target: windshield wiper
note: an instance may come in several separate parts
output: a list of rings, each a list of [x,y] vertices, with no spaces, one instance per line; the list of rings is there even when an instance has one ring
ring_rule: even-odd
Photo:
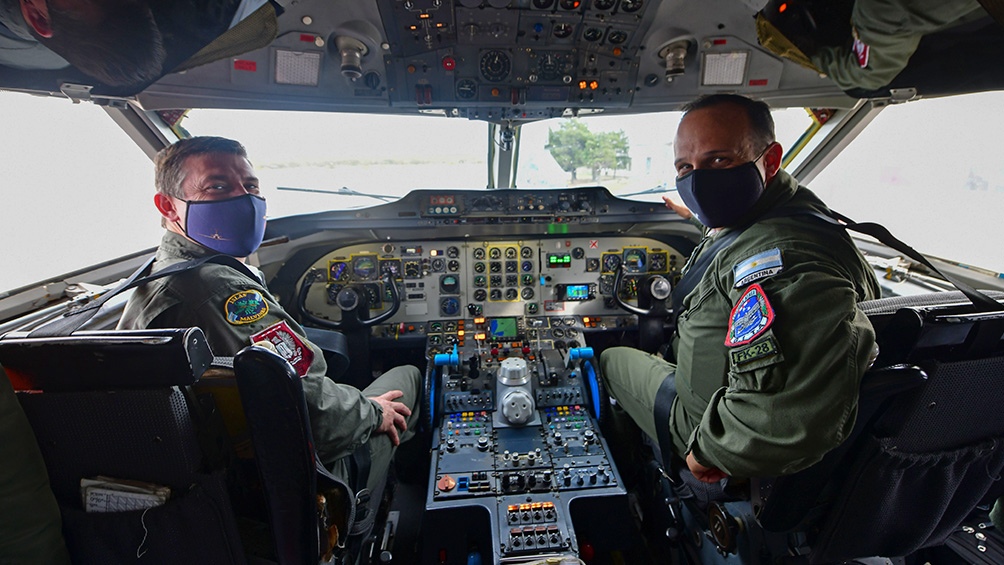
[[[669,186],[665,183],[651,188],[637,192],[615,195],[622,198],[640,195],[655,194],[665,192],[675,192],[677,189],[675,185]]]
[[[377,194],[362,193],[344,186],[336,190],[315,189],[292,187],[285,187],[279,186],[277,190],[295,191],[338,195],[342,195],[361,196],[380,200],[384,202],[392,202],[398,200],[397,196]]]

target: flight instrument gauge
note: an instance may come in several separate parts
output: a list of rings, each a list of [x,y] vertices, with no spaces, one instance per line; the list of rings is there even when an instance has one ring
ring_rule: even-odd
[[[626,13],[632,13],[640,10],[643,5],[644,0],[621,0],[621,10]]]
[[[661,272],[667,270],[667,255],[663,252],[649,253],[649,272]]]
[[[442,275],[440,279],[440,292],[443,294],[459,294],[460,286],[457,276],[453,275]]]
[[[614,30],[609,33],[607,37],[607,42],[613,45],[618,45],[622,44],[627,41],[628,35],[625,31],[619,30]]]
[[[432,260],[431,265],[431,271],[436,272],[442,272],[445,268],[445,260],[441,258],[437,258]]]
[[[389,275],[395,277],[400,277],[401,269],[401,261],[398,259],[394,259],[390,260],[380,260],[379,264],[381,275]]]
[[[449,297],[441,299],[440,308],[441,315],[451,317],[457,315],[460,309],[460,303],[458,299],[453,297]]]
[[[377,262],[373,256],[360,256],[353,259],[352,265],[355,276],[358,280],[372,280],[377,272]]]
[[[572,35],[574,28],[572,24],[566,23],[558,23],[554,25],[552,31],[553,35],[557,38],[562,39],[566,38]]]
[[[349,279],[348,265],[344,262],[339,261],[330,263],[329,268],[329,280],[334,281],[345,281]]]
[[[588,42],[595,42],[601,39],[603,35],[603,30],[599,28],[595,27],[591,27],[586,29],[583,33],[583,39]]]
[[[525,259],[530,259],[533,255],[533,249],[530,247],[522,247],[520,251],[520,256]]]
[[[458,258],[460,252],[458,247],[454,246],[450,246],[446,249],[446,253],[449,258]]]
[[[483,52],[480,62],[480,70],[483,77],[490,82],[500,82],[505,80],[509,76],[511,69],[511,61],[509,55],[504,51],[497,49],[492,49]]]
[[[614,272],[621,266],[621,257],[619,254],[611,253],[607,253],[602,255],[602,264],[603,272]]]
[[[475,248],[473,252],[473,255],[476,260],[483,260],[485,257],[485,250],[482,248]]]
[[[473,79],[465,78],[457,81],[456,86],[456,98],[463,100],[469,100],[474,99],[477,95],[477,84]]]

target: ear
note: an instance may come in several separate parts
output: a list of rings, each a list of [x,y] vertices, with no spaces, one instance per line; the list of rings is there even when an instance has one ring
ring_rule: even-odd
[[[163,217],[169,221],[180,223],[181,219],[176,205],[173,198],[159,192],[154,195],[154,202],[156,207]]]
[[[780,170],[783,158],[783,148],[779,143],[773,142],[764,153],[763,160],[765,172],[765,185],[769,183]]]
[[[53,34],[47,0],[20,0],[20,4],[21,12],[26,22],[34,31],[39,36],[43,38],[51,38]]]

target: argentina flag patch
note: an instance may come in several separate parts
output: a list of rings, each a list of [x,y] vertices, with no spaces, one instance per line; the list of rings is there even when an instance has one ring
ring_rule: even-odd
[[[734,281],[734,288],[739,288],[751,283],[774,275],[780,272],[783,268],[782,256],[779,248],[774,248],[755,255],[746,259],[735,265],[733,269]]]

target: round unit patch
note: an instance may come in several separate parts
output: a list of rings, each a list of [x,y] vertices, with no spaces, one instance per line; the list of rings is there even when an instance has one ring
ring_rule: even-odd
[[[233,325],[241,325],[251,323],[262,319],[268,312],[268,304],[260,292],[255,290],[246,290],[234,294],[228,298],[225,304],[225,311],[227,322]]]
[[[745,292],[734,307],[730,316],[728,332],[725,345],[732,347],[749,343],[768,329],[774,320],[774,312],[760,284],[753,284]]]

